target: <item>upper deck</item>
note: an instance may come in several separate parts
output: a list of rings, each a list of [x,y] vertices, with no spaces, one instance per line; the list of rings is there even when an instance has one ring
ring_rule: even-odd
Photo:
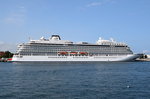
[[[84,46],[88,45],[91,46],[95,45],[94,46],[99,45],[103,45],[106,46],[104,45],[108,46],[112,45],[117,46],[127,46],[127,44],[119,42],[117,42],[112,39],[108,40],[103,40],[105,39],[99,38],[99,40],[94,44],[95,43],[81,42],[77,42],[77,43],[67,40],[61,40],[60,36],[58,35],[53,35],[48,39],[44,39],[46,38],[42,37],[38,40],[31,40],[30,39],[29,44],[44,44],[59,45],[63,45],[61,44],[66,45],[84,45],[82,46],[86,45]]]

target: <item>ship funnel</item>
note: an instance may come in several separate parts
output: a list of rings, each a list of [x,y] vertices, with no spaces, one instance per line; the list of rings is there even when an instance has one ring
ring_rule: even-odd
[[[61,40],[60,36],[58,35],[52,35],[50,39],[51,40]]]

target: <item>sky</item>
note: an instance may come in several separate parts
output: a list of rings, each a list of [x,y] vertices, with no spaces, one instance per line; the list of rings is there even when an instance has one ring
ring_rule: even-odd
[[[74,42],[83,41],[94,43],[101,37],[105,39],[113,38],[117,41],[127,43],[132,50],[136,53],[149,53],[150,51],[150,0],[0,0],[0,51],[9,50],[14,52],[16,50],[17,44],[28,42],[30,38],[34,39],[38,39],[43,36],[48,39],[51,35],[56,34],[60,35],[62,39],[74,41]]]

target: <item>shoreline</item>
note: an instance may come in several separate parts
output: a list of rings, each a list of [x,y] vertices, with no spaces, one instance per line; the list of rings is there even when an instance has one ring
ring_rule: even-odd
[[[141,58],[143,59],[136,59],[135,62],[138,62],[136,61],[141,62],[150,62],[150,58],[145,58],[147,59]],[[10,62],[12,61],[8,59],[10,58],[6,59],[0,59],[0,62]],[[134,62],[134,61],[133,60],[133,62]]]
[[[144,58],[140,59],[136,59],[136,61],[145,61],[150,62],[150,58]]]

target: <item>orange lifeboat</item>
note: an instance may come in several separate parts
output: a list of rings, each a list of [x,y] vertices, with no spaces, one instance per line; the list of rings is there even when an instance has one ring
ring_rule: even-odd
[[[85,52],[79,52],[79,54],[83,55],[87,55],[89,53]]]
[[[71,55],[75,55],[79,52],[70,52]]]
[[[68,52],[57,52],[59,53],[57,54],[64,55],[68,54]]]

